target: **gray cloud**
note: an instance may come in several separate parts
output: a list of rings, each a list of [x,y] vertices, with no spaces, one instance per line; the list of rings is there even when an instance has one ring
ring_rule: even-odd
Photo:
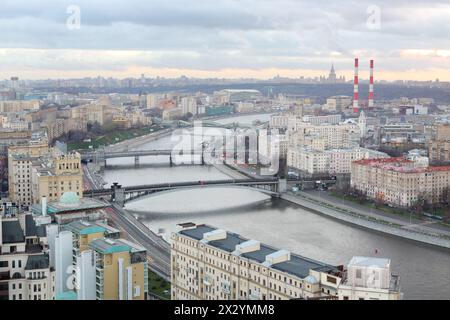
[[[428,68],[449,66],[449,58],[429,60],[418,57],[405,57],[402,50],[413,49],[437,49],[450,50],[449,23],[450,6],[444,1],[393,1],[383,0],[365,1],[349,0],[332,2],[321,0],[316,1],[284,0],[165,0],[90,1],[84,0],[38,0],[34,1],[14,0],[3,0],[0,12],[0,48],[29,48],[45,50],[36,57],[15,57],[3,56],[1,64],[8,70],[21,62],[31,67],[60,69],[69,68],[92,69],[93,60],[98,68],[109,70],[123,69],[130,65],[140,65],[156,68],[189,68],[201,70],[217,70],[227,68],[272,68],[327,69],[331,61],[342,62],[343,68],[348,68],[350,59],[359,52],[367,56],[382,59],[384,68],[391,71],[401,71],[419,67]],[[123,58],[113,57],[96,58],[92,55],[76,58],[83,50],[134,50],[142,53]],[[65,24],[68,17],[66,10],[69,5],[78,5],[81,10],[81,30],[69,30]],[[369,30],[366,26],[368,15],[366,11],[370,5],[377,5],[381,10],[381,30]]]

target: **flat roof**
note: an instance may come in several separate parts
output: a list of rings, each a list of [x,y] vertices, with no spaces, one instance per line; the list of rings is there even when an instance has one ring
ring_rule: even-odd
[[[68,205],[64,204],[60,202],[49,202],[47,205],[47,214],[55,214],[76,211],[99,209],[109,206],[110,205],[98,199],[90,198],[80,198],[78,204]],[[42,206],[39,204],[35,204],[32,207],[33,214],[37,214],[42,215]]]
[[[450,171],[450,166],[439,166],[417,167],[414,166],[414,161],[412,161],[402,157],[396,157],[394,158],[379,158],[358,160],[353,162],[354,164],[378,168],[390,171],[405,173],[413,173],[436,172],[443,172]]]
[[[288,261],[273,264],[269,267],[271,268],[297,276],[297,277],[304,278],[308,276],[310,270],[314,270],[324,272],[336,272],[339,270],[334,266],[311,259],[295,254],[290,254],[290,260]],[[236,233],[226,231],[226,239],[215,240],[207,242],[207,244],[214,247],[231,253],[235,251],[237,245],[251,240],[246,238]],[[260,248],[261,249],[241,254],[242,258],[243,257],[261,264],[266,261],[266,256],[279,251],[279,250],[268,245],[260,244]],[[219,229],[211,226],[202,224],[203,225],[198,225],[194,228],[179,231],[178,233],[199,241],[203,239],[203,234]]]
[[[351,260],[348,265],[350,268],[350,266],[363,267],[373,267],[386,268],[390,266],[390,259],[384,258],[368,257],[356,256],[351,259]]]
[[[76,234],[84,235],[96,233],[103,233],[107,230],[106,229],[96,224],[93,224],[87,221],[81,220],[76,220],[69,223],[64,226],[67,230],[71,231]]]
[[[128,245],[118,241],[109,239],[99,238],[101,239],[96,239],[92,241],[89,245],[92,249],[103,254],[108,254],[120,252],[131,252],[132,248]]]

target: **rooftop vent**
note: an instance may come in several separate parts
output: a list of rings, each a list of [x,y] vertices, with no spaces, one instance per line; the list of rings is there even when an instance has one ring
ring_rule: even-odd
[[[217,229],[203,234],[203,240],[210,241],[221,240],[226,239],[227,235],[227,231],[221,229]]]
[[[256,251],[260,250],[260,242],[255,240],[249,240],[237,245],[236,244],[235,251],[236,249],[235,253],[240,254],[242,254]]]
[[[267,254],[264,264],[265,266],[269,266],[275,264],[285,262],[290,260],[290,252],[286,250],[280,250],[268,255]]]

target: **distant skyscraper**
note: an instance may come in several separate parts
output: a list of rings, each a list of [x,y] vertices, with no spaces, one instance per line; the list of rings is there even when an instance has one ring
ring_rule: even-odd
[[[337,78],[336,75],[334,67],[334,64],[332,64],[330,72],[328,78],[328,82],[332,83],[336,83]]]

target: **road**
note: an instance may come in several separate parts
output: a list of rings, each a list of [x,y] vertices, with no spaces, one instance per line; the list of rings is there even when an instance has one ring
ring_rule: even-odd
[[[134,241],[146,248],[150,261],[149,268],[170,283],[171,266],[170,265],[170,244],[155,234],[131,215],[117,205],[113,205],[107,209],[108,215],[115,225],[122,229],[132,241]]]
[[[400,225],[405,229],[412,229],[423,232],[440,234],[444,236],[450,237],[450,231],[448,227],[439,224],[439,221],[435,220],[422,220],[412,217],[397,215],[373,208],[369,208],[363,205],[330,195],[326,192],[322,191],[304,191],[299,193],[301,193],[321,202],[331,204],[337,207],[353,211],[359,214],[374,218],[380,219]]]
[[[170,263],[170,244],[155,234],[130,214],[118,206],[113,204],[111,207],[106,209],[108,216],[114,223],[117,227],[124,231],[129,239],[140,244],[141,245],[146,248],[149,262],[149,268],[170,283],[170,279],[171,270]],[[87,166],[83,166],[85,184],[88,185],[95,190],[101,188],[98,184]]]

